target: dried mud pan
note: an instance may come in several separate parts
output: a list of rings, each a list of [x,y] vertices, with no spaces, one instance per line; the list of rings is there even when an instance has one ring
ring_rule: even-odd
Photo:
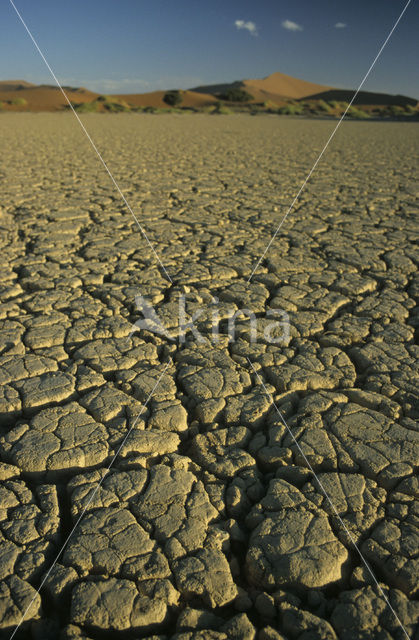
[[[331,122],[244,116],[85,116],[84,121],[172,279],[170,283],[71,115],[5,115],[0,118],[3,157],[0,223],[1,301],[0,334],[0,638],[9,638],[19,623],[16,638],[63,640],[135,639],[174,640],[388,640],[415,637],[418,614],[418,441],[417,350],[417,254],[414,243],[418,215],[415,168],[418,126],[406,123],[344,123],[250,283],[248,277],[334,126]],[[272,309],[289,314],[289,338],[276,343],[266,338],[264,324]],[[136,300],[139,295],[152,304],[167,333],[162,335],[134,325],[141,317]],[[188,332],[184,341],[176,338],[180,297],[205,341]],[[237,320],[234,340],[228,340],[227,318],[241,308],[253,311],[258,322],[256,342],[244,317]],[[215,306],[220,322],[219,340],[214,339],[212,319]],[[288,430],[261,386],[261,379],[287,422]],[[57,562],[55,558],[78,522]],[[53,564],[41,591],[37,589]]]

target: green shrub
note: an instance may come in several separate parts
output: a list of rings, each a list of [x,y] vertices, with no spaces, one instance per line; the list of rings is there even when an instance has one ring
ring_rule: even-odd
[[[130,111],[130,107],[126,103],[120,102],[113,102],[107,101],[102,104],[107,111],[115,113],[118,112],[125,112]]]
[[[355,119],[367,119],[371,116],[365,111],[361,109],[352,106],[348,109],[347,113],[347,117],[348,116]]]
[[[248,102],[254,99],[253,96],[246,91],[242,89],[238,88],[231,88],[220,94],[218,94],[218,97],[223,100],[230,102]]]
[[[26,99],[22,98],[15,98],[10,100],[10,104],[12,105],[19,106],[25,106],[27,103]]]
[[[282,106],[278,110],[278,114],[281,115],[299,115],[303,113],[304,109],[301,105],[290,104]]]
[[[183,101],[183,97],[179,90],[171,90],[167,92],[166,92],[164,96],[163,97],[163,101],[168,105],[171,107],[175,107],[180,105]]]
[[[330,113],[331,109],[330,105],[326,102],[323,100],[318,100],[315,105],[316,110],[321,113]]]
[[[151,106],[147,106],[143,108],[143,112],[146,113],[156,113],[158,110],[157,111],[156,107]]]
[[[97,112],[99,107],[99,103],[95,100],[90,102],[76,103],[72,103],[72,106],[77,113],[88,113]]]
[[[3,110],[5,105],[4,106],[4,102],[0,102],[0,111],[1,111]]]
[[[77,103],[72,103],[74,110],[79,113],[93,113],[102,111],[102,107],[106,111],[111,113],[126,112],[131,111],[131,107],[125,102],[121,100],[116,100],[106,96],[99,96],[98,98],[89,102]]]
[[[269,111],[270,112],[274,112],[277,108],[277,104],[270,100],[268,100],[263,102],[263,108]]]
[[[342,113],[346,110],[349,105],[349,103],[345,101],[340,101],[339,104],[340,109]]]
[[[215,102],[215,107],[212,113],[216,114],[225,115],[229,115],[233,113],[232,110],[225,106],[224,106],[222,102],[217,102],[216,104]]]
[[[207,105],[201,108],[200,111],[203,113],[214,113],[217,107],[216,108],[215,104],[211,104],[213,105]]]
[[[405,109],[401,106],[395,105],[390,105],[388,109],[390,116],[395,117],[403,116],[407,114],[406,113]]]
[[[414,115],[419,113],[418,108],[419,107],[409,104],[407,104],[406,107],[406,113],[409,115]]]

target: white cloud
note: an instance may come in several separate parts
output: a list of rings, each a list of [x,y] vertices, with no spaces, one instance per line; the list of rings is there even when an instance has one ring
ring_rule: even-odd
[[[234,23],[237,29],[244,29],[248,31],[251,35],[256,36],[258,35],[258,29],[255,23],[251,21],[237,20]]]
[[[335,28],[340,29],[346,28],[347,24],[342,22],[337,22],[334,26]]]
[[[282,27],[288,30],[296,32],[298,31],[302,31],[303,27],[300,25],[290,20],[287,19],[281,22]]]

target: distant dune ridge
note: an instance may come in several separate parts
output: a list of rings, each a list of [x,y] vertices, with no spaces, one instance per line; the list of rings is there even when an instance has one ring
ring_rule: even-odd
[[[119,94],[117,97],[124,100],[130,104],[137,106],[147,107],[148,106],[159,108],[167,107],[168,105],[164,103],[163,98],[166,92],[164,91],[155,91],[150,93],[140,94]],[[210,105],[216,102],[216,98],[211,95],[202,94],[193,90],[182,91],[182,106],[199,108]]]
[[[213,94],[222,93],[229,89],[244,89],[253,96],[256,102],[263,102],[269,100],[274,102],[292,100],[310,99],[315,100],[336,100],[349,102],[355,93],[355,89],[340,89],[314,83],[289,76],[280,72],[275,72],[264,78],[260,79],[251,79],[215,85],[199,86],[190,91],[198,91],[202,94]],[[364,105],[403,105],[407,104],[416,105],[418,100],[404,96],[373,92],[362,91],[357,96],[353,104]]]
[[[262,79],[254,79],[244,80],[243,83],[247,90],[251,93],[251,91],[259,91],[262,93],[268,93],[294,99],[304,98],[323,91],[329,90],[332,87],[317,84],[298,79],[279,72],[276,72]]]
[[[289,76],[280,72],[275,72],[262,79],[251,79],[196,87],[182,92],[182,107],[201,108],[213,105],[218,99],[218,95],[232,89],[243,89],[251,95],[253,104],[270,102],[279,105],[285,104],[291,100],[324,100],[351,101],[355,90],[335,88],[310,82]],[[38,85],[22,80],[0,80],[0,105],[3,110],[22,111],[55,111],[65,109],[68,105],[60,90],[54,85]],[[358,94],[354,104],[359,105],[417,105],[416,99],[403,96],[363,91]],[[166,106],[163,100],[166,91],[154,91],[141,94],[118,94],[113,97],[135,107],[150,107],[161,108]],[[63,87],[70,101],[75,104],[95,101],[101,95],[81,87]]]
[[[37,85],[21,80],[11,80],[7,81],[0,81],[0,101],[8,110],[19,111],[55,111],[64,109],[67,103],[60,89],[55,85]],[[63,87],[67,96],[71,102],[89,102],[99,95],[86,89],[79,87]]]
[[[0,81],[0,91],[13,91],[32,87],[36,87],[38,85],[22,80],[8,80],[4,81]]]
[[[360,91],[357,95],[353,103],[356,105],[375,105],[379,106],[384,105],[403,106],[410,105],[415,106],[418,101],[413,98],[401,95],[394,95],[383,93]],[[340,89],[330,89],[319,93],[311,95],[310,99],[314,100],[337,101],[343,101],[350,102],[354,92],[350,90]]]
[[[213,95],[222,93],[230,89],[243,89],[253,96],[255,102],[264,102],[269,100],[275,102],[282,102],[291,99],[299,99],[307,97],[313,94],[331,89],[331,87],[317,84],[298,79],[279,72],[276,72],[262,79],[251,79],[229,83],[201,86],[193,88],[192,91]]]

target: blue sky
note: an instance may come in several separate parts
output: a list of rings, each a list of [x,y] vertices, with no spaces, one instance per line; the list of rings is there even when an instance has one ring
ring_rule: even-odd
[[[356,88],[405,4],[405,0],[258,0],[72,0],[13,0],[62,84],[82,86],[104,93],[144,92],[162,88],[186,88],[202,84],[265,76],[275,71],[319,83],[344,88]],[[419,1],[413,0],[363,89],[399,93],[419,98],[419,75],[416,68],[419,55]],[[0,79],[23,79],[37,83],[54,83],[8,0],[0,2]]]

